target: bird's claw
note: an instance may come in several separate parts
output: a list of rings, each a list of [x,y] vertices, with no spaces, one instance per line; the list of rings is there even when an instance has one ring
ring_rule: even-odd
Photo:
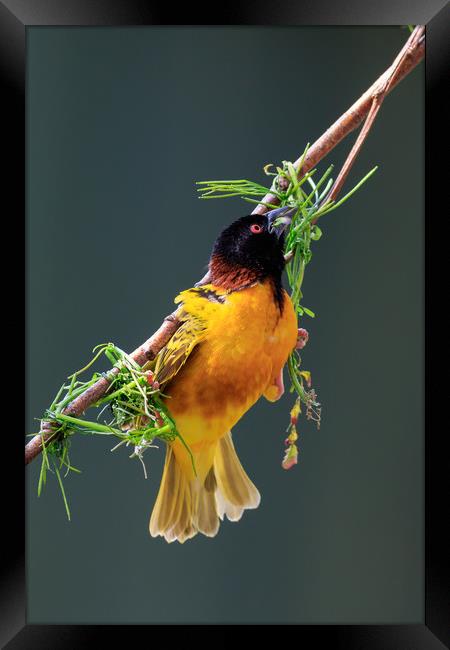
[[[309,339],[309,335],[306,329],[302,328],[298,328],[297,342],[296,343],[295,349],[299,350],[304,348]]]

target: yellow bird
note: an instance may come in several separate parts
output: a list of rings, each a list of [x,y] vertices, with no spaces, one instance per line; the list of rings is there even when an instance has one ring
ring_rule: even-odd
[[[214,245],[207,275],[196,286],[180,293],[174,301],[179,304],[176,314],[182,324],[156,359],[155,378],[163,388],[166,405],[175,421],[177,429],[193,454],[195,473],[190,455],[179,439],[168,445],[161,483],[150,521],[151,536],[161,535],[169,542],[177,540],[181,543],[199,533],[212,537],[216,535],[225,514],[230,521],[239,521],[244,510],[259,507],[260,494],[242,467],[232,442],[231,429],[262,395],[273,402],[283,394],[283,368],[297,341],[297,318],[289,296],[282,286],[284,232],[293,212],[281,207],[262,216],[256,215],[242,217],[223,230]]]

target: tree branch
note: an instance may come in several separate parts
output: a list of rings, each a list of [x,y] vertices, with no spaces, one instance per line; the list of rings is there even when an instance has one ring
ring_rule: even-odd
[[[359,126],[364,119],[371,113],[369,122],[366,121],[366,130],[362,131],[355,145],[355,150],[351,152],[338,177],[331,191],[334,199],[340,190],[365,138],[369,131],[384,98],[400,81],[412,71],[424,57],[425,49],[424,26],[417,26],[411,34],[408,40],[392,64],[356,102],[309,148],[302,165],[301,172],[301,177],[313,168],[348,135]],[[263,197],[261,204],[255,207],[252,214],[264,214],[268,208],[265,204],[280,204],[277,196],[271,192]],[[294,162],[294,168],[298,169],[301,160],[301,156]]]
[[[327,201],[333,200],[341,188],[352,165],[372,125],[384,98],[398,82],[402,80],[423,58],[425,49],[424,27],[418,26],[413,32],[393,63],[361,97],[309,148],[301,170],[302,175],[309,171],[322,159],[345,137],[359,126],[367,116],[365,124],[328,196]],[[165,318],[159,329],[142,345],[130,355],[140,365],[144,365],[147,361],[152,360],[171,338],[180,325],[174,312]],[[103,376],[92,386],[70,403],[63,412],[65,415],[80,416],[92,405],[98,401],[108,390],[110,382]],[[31,461],[42,452],[42,442],[49,444],[58,434],[54,431],[52,422],[42,421],[40,433],[33,437],[25,448],[25,465]],[[270,193],[263,198],[264,203],[278,204],[279,200],[274,194]],[[268,210],[265,205],[260,204],[254,209],[253,214],[263,214]],[[298,169],[300,158],[293,164]],[[110,372],[114,374],[118,370],[114,369]]]

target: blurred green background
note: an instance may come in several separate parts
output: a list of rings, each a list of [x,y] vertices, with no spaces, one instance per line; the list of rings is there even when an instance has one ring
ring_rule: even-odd
[[[310,370],[324,410],[322,428],[302,422],[299,464],[287,473],[281,467],[284,433],[292,400],[288,394],[277,405],[261,400],[238,424],[233,435],[242,463],[262,493],[262,504],[236,524],[224,522],[215,540],[199,536],[181,546],[148,536],[148,521],[159,484],[164,454],[162,447],[145,455],[149,479],[123,448],[110,454],[113,441],[79,436],[73,441],[71,459],[84,473],[68,477],[66,484],[73,520],[68,523],[56,479],[51,475],[43,496],[36,498],[40,460],[27,467],[27,545],[28,623],[270,622],[317,623],[407,623],[423,621],[423,241],[424,65],[420,66],[390,94],[353,170],[347,188],[377,163],[380,171],[344,207],[322,220],[323,238],[316,244],[304,285],[304,303],[317,317],[303,320],[311,339],[303,354],[303,367]],[[27,432],[36,431],[39,418],[66,376],[86,363],[95,344],[111,341],[130,351],[146,339],[173,308],[173,296],[202,277],[213,241],[223,226],[252,209],[240,200],[198,201],[194,181],[215,178],[249,178],[265,182],[262,165],[298,157],[307,142],[313,142],[389,65],[409,34],[401,27],[215,27],[28,28],[27,135],[27,341],[28,349]],[[333,161],[338,169],[353,142],[349,137],[321,164],[320,171]]]

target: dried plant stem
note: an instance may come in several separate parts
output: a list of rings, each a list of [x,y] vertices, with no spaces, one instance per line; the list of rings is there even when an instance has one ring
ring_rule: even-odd
[[[407,42],[391,66],[309,149],[303,162],[301,173],[303,175],[309,171],[366,118],[366,122],[335,183],[326,201],[332,200],[338,193],[372,125],[384,98],[392,89],[401,80],[423,59],[425,50],[424,35],[424,27],[419,26],[415,28]],[[142,345],[130,355],[140,366],[154,358],[170,339],[180,324],[174,313],[166,317],[159,329]],[[64,409],[63,414],[76,417],[82,415],[90,406],[98,401],[108,390],[110,381],[103,377],[74,400]],[[33,437],[25,448],[25,465],[41,453],[43,440],[47,445],[56,435],[51,423],[43,420],[40,433]],[[270,192],[254,210],[253,214],[264,214],[268,208],[261,203],[278,205],[279,199]],[[295,168],[301,163],[301,157],[294,164]],[[110,371],[114,375],[115,369]]]
[[[309,148],[301,166],[301,177],[308,172],[348,135],[359,126],[364,119],[370,115],[370,120],[364,133],[362,132],[354,147],[359,146],[351,152],[332,189],[337,188],[333,195],[336,197],[344,182],[347,175],[376,116],[384,98],[403,78],[413,70],[424,57],[425,49],[424,26],[417,26],[392,64],[358,100],[316,141]],[[279,201],[278,197],[271,192],[264,196],[260,204],[255,207],[252,214],[264,214],[268,208],[265,204],[278,205]],[[303,157],[299,157],[294,164],[294,168],[298,169]]]
[[[364,124],[337,178],[324,202],[330,202],[335,200],[343,186],[350,170],[355,160],[359,153],[364,142],[368,135],[384,100],[387,94],[393,85],[393,81],[398,71],[406,59],[408,55],[417,45],[424,34],[424,26],[419,26],[414,29],[405,45],[400,52],[389,70],[386,77],[374,92],[372,102]]]

